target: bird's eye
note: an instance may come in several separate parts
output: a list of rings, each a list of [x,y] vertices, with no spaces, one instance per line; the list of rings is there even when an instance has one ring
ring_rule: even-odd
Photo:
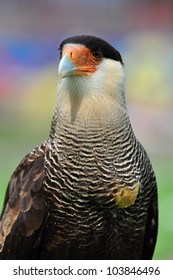
[[[102,52],[99,50],[94,50],[96,51],[92,51],[92,57],[96,60],[100,60],[102,57]]]

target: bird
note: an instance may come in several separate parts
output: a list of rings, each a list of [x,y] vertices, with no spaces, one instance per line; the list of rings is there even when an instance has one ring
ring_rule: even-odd
[[[149,158],[145,150],[134,134],[127,108],[125,96],[125,84],[124,63],[120,52],[105,40],[95,36],[87,35],[76,35],[63,40],[59,48],[60,60],[58,68],[56,102],[49,133],[48,139],[28,153],[20,163],[12,175],[8,184],[0,220],[0,259],[58,259],[62,260],[117,259],[131,260],[136,259],[152,259],[156,244],[158,227],[158,202],[156,177]]]

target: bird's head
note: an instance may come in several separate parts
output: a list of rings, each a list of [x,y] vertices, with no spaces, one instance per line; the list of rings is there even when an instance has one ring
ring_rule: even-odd
[[[59,82],[58,85],[58,98],[60,104],[64,99],[66,104],[69,102],[74,110],[79,108],[83,103],[88,112],[88,107],[94,110],[98,107],[100,108],[108,103],[116,103],[120,106],[124,107],[124,77],[123,62],[120,53],[105,41],[97,37],[84,35],[80,36],[76,36],[65,39],[60,45],[60,61],[58,71]]]

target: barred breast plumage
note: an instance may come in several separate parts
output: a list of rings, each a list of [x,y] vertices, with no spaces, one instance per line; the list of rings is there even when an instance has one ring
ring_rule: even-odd
[[[99,38],[88,36],[80,36],[67,39],[61,45],[62,57],[59,68],[59,76],[57,101],[52,122],[50,135],[47,141],[26,156],[14,173],[10,181],[1,217],[0,230],[1,258],[14,259],[22,258],[28,259],[152,259],[157,233],[157,193],[155,176],[146,152],[136,138],[131,127],[125,104],[123,84],[122,60],[120,54],[107,43]]]

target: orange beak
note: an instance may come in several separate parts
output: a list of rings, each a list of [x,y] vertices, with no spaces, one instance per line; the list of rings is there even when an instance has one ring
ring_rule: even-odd
[[[96,68],[97,62],[94,60],[90,50],[84,46],[76,45],[68,45],[63,48],[62,58],[60,62],[58,71],[60,75],[64,78],[64,77],[81,76],[88,76],[92,73],[96,71]]]

